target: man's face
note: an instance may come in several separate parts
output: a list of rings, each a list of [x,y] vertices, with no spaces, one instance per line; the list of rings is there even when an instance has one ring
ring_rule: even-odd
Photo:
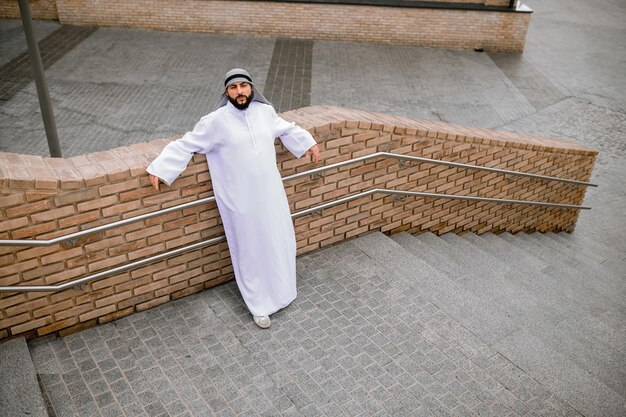
[[[249,106],[252,95],[252,87],[250,83],[246,82],[236,82],[229,85],[226,89],[226,93],[228,97],[230,102],[237,108],[241,110],[245,109]]]

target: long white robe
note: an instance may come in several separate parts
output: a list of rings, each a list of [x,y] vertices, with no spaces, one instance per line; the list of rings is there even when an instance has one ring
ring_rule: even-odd
[[[287,149],[299,159],[315,142],[311,135],[305,130],[279,117],[271,106],[253,100],[247,110],[238,110],[230,103],[203,117],[191,132],[186,133],[182,138],[168,144],[146,170],[170,185],[186,167],[194,153],[206,154],[215,196],[227,239],[237,285],[250,312],[256,316],[270,315],[290,304],[296,297],[296,241],[287,199],[281,177],[276,165],[275,138],[279,137]]]

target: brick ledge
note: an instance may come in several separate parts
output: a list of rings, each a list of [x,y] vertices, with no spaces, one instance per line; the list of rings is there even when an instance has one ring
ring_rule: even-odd
[[[539,137],[516,132],[506,132],[411,118],[406,116],[392,115],[332,106],[312,106],[289,111],[281,114],[285,119],[296,123],[315,134],[320,134],[334,129],[349,128],[376,130],[397,134],[420,136],[458,142],[483,144],[495,146],[505,146],[536,151],[540,150],[564,154],[598,156],[596,150],[563,139]],[[145,142],[69,158],[55,158],[0,152],[0,187],[10,180],[11,187],[38,189],[42,190],[73,189],[109,182],[120,175],[133,177],[142,174],[147,166],[160,152],[165,145],[178,137],[170,137],[149,142]]]

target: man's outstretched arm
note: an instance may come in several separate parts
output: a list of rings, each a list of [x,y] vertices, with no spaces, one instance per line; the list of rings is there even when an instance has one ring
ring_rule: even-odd
[[[210,151],[211,145],[209,138],[210,123],[210,118],[206,116],[196,124],[193,131],[187,133],[181,138],[166,145],[157,158],[147,167],[146,171],[150,174],[149,179],[152,186],[158,191],[159,187],[159,180],[169,185],[185,170],[194,153],[206,153]]]

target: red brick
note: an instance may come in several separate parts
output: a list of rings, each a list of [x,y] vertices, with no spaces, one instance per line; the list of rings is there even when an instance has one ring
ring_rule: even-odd
[[[116,293],[112,295],[95,300],[95,304],[96,308],[98,308],[123,301],[130,298],[132,296],[131,291],[125,291],[120,293]]]
[[[33,310],[32,314],[34,318],[38,318],[49,315],[53,315],[55,313],[73,307],[73,300],[68,299],[57,303],[51,303],[48,299],[48,304],[40,308]]]
[[[99,219],[101,216],[97,210],[95,210],[85,213],[78,213],[71,216],[60,219],[58,221],[59,226],[61,229],[66,228],[73,226],[79,225]]]
[[[204,288],[204,283],[202,283],[197,285],[184,288],[171,294],[171,298],[172,300],[184,297],[194,293],[196,293],[203,290]]]
[[[129,211],[137,209],[143,206],[140,201],[129,201],[131,202],[121,203],[112,206],[106,207],[102,209],[102,215],[107,217],[119,214],[127,213]]]
[[[96,271],[106,269],[111,267],[118,266],[125,263],[127,259],[125,255],[117,255],[119,256],[110,257],[102,261],[93,262],[88,265],[89,271]]]
[[[8,328],[18,324],[24,323],[29,321],[31,316],[30,316],[29,312],[25,312],[16,316],[11,316],[6,318],[0,319],[0,328]]]
[[[41,261],[42,265],[46,265],[65,260],[70,259],[74,257],[79,256],[83,254],[83,248],[77,247],[78,248],[73,248],[66,250],[61,250],[52,254],[41,257]]]
[[[6,276],[21,272],[32,269],[38,267],[39,263],[37,259],[32,259],[26,261],[15,264],[10,265],[0,268],[0,277]]]
[[[158,298],[153,299],[149,301],[139,304],[136,306],[136,310],[139,312],[152,308],[165,303],[170,300],[170,296],[169,295],[165,295]]]
[[[78,324],[59,330],[58,333],[59,337],[64,337],[71,334],[94,327],[97,323],[97,319],[93,319],[83,322],[79,322]]]
[[[104,324],[118,319],[127,316],[131,314],[135,311],[133,307],[129,307],[127,308],[118,310],[108,314],[98,317],[98,323],[100,324]]]
[[[89,201],[84,202],[77,205],[78,210],[82,212],[88,211],[99,208],[110,206],[118,202],[117,196],[107,196],[109,197],[100,198]]]
[[[128,241],[131,241],[139,239],[143,239],[147,237],[160,234],[162,231],[162,225],[154,225],[156,226],[142,228],[136,231],[126,233],[125,239]],[[179,231],[176,232],[180,233]]]
[[[37,330],[37,336],[43,336],[52,333],[57,332],[60,330],[65,329],[74,325],[78,323],[78,319],[75,317],[71,317],[64,320],[54,322],[51,324],[40,327]]]
[[[8,196],[0,197],[0,206],[1,208],[5,208],[18,205],[23,203],[25,199],[25,195],[21,193],[17,194],[13,194]]]
[[[47,316],[42,318],[28,321],[28,322],[11,327],[10,331],[14,335],[18,335],[45,325],[51,323],[51,317]]]
[[[0,232],[12,230],[21,228],[28,225],[29,221],[27,217],[20,217],[13,219],[7,220],[0,222]]]
[[[49,265],[48,265],[23,272],[22,275],[23,282],[27,282],[31,283],[38,278],[42,278],[59,271],[63,271],[65,268],[64,264],[61,262]]]
[[[345,145],[352,144],[354,139],[350,136],[346,137],[343,137],[338,139],[330,140],[325,143],[325,148],[327,149],[331,149],[339,147]]]
[[[98,190],[95,188],[89,188],[74,192],[61,194],[54,198],[54,202],[57,207],[68,205],[80,202],[89,201],[94,199],[98,197]]]
[[[19,206],[6,209],[6,213],[8,217],[14,217],[28,213],[29,214],[35,213],[43,211],[48,210],[52,207],[50,200],[43,200],[35,202],[23,204]]]
[[[187,287],[188,283],[185,281],[181,281],[183,282],[179,282],[176,284],[167,286],[167,287],[162,288],[155,291],[155,296],[157,297],[161,297],[161,299],[163,295],[167,295],[172,293],[183,289]]]
[[[79,315],[79,319],[81,322],[85,322],[97,317],[106,315],[112,313],[117,309],[116,305],[109,305],[101,308],[93,309],[83,314]]]

